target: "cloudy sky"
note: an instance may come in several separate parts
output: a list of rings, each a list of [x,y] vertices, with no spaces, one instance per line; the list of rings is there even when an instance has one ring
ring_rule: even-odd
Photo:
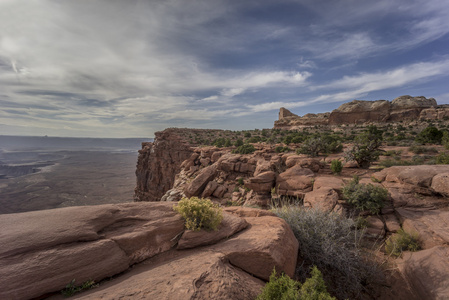
[[[392,100],[401,95],[435,97],[439,104],[449,103],[449,1],[445,0],[200,0],[140,0],[106,1],[88,0],[67,1],[33,0],[0,0],[0,135],[37,135],[93,137],[152,137],[154,132],[169,127],[219,128],[236,130],[272,127],[281,105],[300,115],[312,112],[331,111],[343,103],[354,99],[371,100],[383,99]]]

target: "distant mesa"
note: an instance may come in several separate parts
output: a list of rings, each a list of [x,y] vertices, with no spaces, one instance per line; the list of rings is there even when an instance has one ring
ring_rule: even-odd
[[[423,96],[413,97],[408,95],[404,95],[397,98],[392,101],[384,100],[367,101],[365,100],[355,100],[343,104],[338,108],[329,113],[307,114],[303,116],[298,116],[282,106],[279,113],[279,120],[275,121],[274,128],[289,129],[293,129],[305,126],[324,125],[361,124],[380,123],[388,123],[406,121],[445,120],[449,119],[449,106],[445,105],[438,105],[434,98],[427,98]]]

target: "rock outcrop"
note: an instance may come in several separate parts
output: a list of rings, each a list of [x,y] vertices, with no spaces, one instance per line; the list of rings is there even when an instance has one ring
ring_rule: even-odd
[[[307,114],[301,117],[297,116],[286,109],[282,107],[279,116],[279,120],[275,121],[274,128],[287,129],[296,129],[304,126],[325,125],[360,124],[385,123],[406,121],[427,120],[447,120],[449,117],[449,107],[446,105],[437,105],[435,98],[426,98],[422,96],[414,97],[406,95],[394,99],[393,101],[381,100],[372,101],[356,100],[343,104],[338,108],[329,113],[315,114]]]
[[[171,128],[160,132],[156,132],[154,142],[142,143],[142,148],[139,153],[136,171],[137,182],[134,197],[135,201],[159,201],[166,191],[172,188],[175,179],[175,175],[178,174],[181,168],[181,163],[192,155],[193,152],[190,146],[179,134],[180,129]]]
[[[184,231],[184,221],[172,208],[170,203],[154,202],[65,208],[16,214],[0,215],[0,225],[2,229],[0,237],[0,299],[30,299],[60,290],[74,279],[80,284],[88,280],[99,281],[125,271],[133,264],[146,261],[124,275],[106,283],[86,295],[84,299],[115,298],[184,299],[242,299],[255,298],[274,268],[293,277],[298,250],[298,243],[288,225],[281,219],[256,209],[244,208],[225,210],[225,217],[217,233]],[[176,250],[180,248],[194,248],[187,250]],[[77,297],[84,298],[83,293]]]

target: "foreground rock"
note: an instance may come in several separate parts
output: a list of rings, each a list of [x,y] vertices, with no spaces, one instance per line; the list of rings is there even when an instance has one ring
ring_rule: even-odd
[[[88,280],[98,281],[127,270],[132,265],[152,257],[155,259],[143,263],[145,271],[127,281],[126,277],[109,289],[94,290],[88,299],[103,297],[110,299],[144,297],[155,299],[230,299],[245,299],[258,293],[274,267],[292,276],[294,271],[298,249],[298,243],[288,225],[279,218],[263,214],[259,217],[256,209],[246,209],[230,210],[222,225],[223,240],[209,239],[211,235],[206,233],[206,244],[216,243],[205,247],[183,250],[174,250],[179,238],[189,245],[195,244],[204,245],[195,235],[182,236],[184,230],[183,219],[172,210],[172,204],[153,202],[66,208],[0,216],[1,233],[0,238],[0,299],[29,299],[60,290],[74,279],[80,284]]]

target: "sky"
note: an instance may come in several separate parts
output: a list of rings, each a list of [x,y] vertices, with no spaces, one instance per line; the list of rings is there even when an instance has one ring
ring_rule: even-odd
[[[434,97],[439,104],[449,104],[449,0],[199,0],[103,0],[52,1],[48,0],[0,0],[0,135],[15,135],[85,137],[153,137],[155,132],[169,127],[214,128],[234,130],[272,128],[281,106],[299,115],[331,111],[346,102],[354,100],[391,100],[402,95]]]

